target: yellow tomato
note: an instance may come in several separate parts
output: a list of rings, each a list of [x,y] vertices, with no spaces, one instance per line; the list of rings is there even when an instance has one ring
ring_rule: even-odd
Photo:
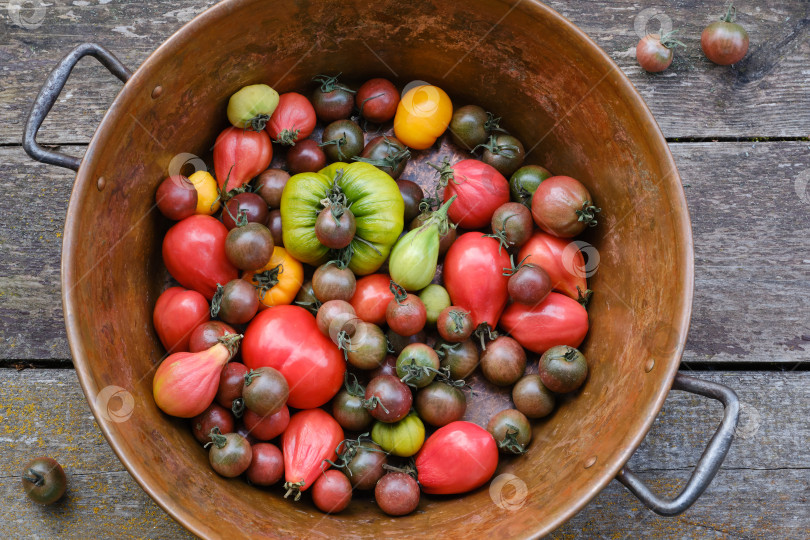
[[[247,272],[241,277],[257,285],[261,285],[266,279],[277,280],[277,283],[263,293],[261,287],[257,289],[261,304],[260,308],[289,304],[293,302],[303,282],[303,265],[295,259],[282,247],[276,246],[270,260],[265,267],[255,272]],[[263,274],[259,278],[255,274]]]
[[[411,89],[402,98],[398,106],[394,121],[394,130],[396,138],[411,148],[418,150],[429,148],[446,129],[452,117],[452,103],[448,95],[441,89],[435,86],[423,85]]]
[[[200,170],[192,174],[188,177],[189,181],[193,184],[197,192],[197,205],[195,213],[205,215],[213,215],[220,207],[218,188],[217,182],[211,174],[206,171]]]

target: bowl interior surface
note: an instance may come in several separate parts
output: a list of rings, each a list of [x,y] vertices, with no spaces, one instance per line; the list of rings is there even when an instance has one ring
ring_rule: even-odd
[[[80,170],[70,203],[63,254],[63,295],[69,337],[80,380],[103,431],[127,468],[153,498],[191,531],[202,536],[250,535],[271,536],[432,536],[440,530],[459,536],[521,537],[548,533],[577,511],[611,480],[641,441],[669,390],[686,338],[692,295],[692,250],[688,214],[678,174],[660,131],[636,91],[600,48],[559,15],[538,2],[451,1],[288,1],[228,0],[189,23],[151,56],[123,89],[98,129]],[[174,157],[184,152],[204,157],[224,124],[226,99],[243,85],[264,82],[281,92],[311,88],[314,74],[340,72],[353,81],[382,75],[402,85],[417,78],[443,87],[458,106],[473,102],[495,112],[530,151],[527,161],[582,180],[602,209],[598,226],[583,239],[589,243],[590,288],[596,292],[589,307],[591,327],[583,349],[592,366],[589,380],[575,399],[565,400],[548,420],[535,423],[532,447],[525,457],[502,461],[496,474],[513,474],[527,486],[525,500],[511,488],[492,493],[485,487],[462,497],[424,497],[417,513],[395,520],[384,515],[371,503],[353,505],[341,515],[325,516],[311,506],[282,500],[280,489],[263,491],[216,476],[184,421],[171,420],[156,408],[151,394],[152,372],[164,353],[151,325],[152,309],[162,286],[161,239],[167,225],[153,206],[155,190]],[[122,387],[134,396],[134,410],[126,421],[107,421],[98,392],[111,385]],[[107,180],[103,192],[95,187],[100,175]],[[158,98],[151,97],[158,84],[164,89]]]

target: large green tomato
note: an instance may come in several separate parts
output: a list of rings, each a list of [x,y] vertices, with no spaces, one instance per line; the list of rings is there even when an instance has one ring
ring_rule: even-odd
[[[284,188],[281,200],[282,227],[284,247],[295,258],[307,264],[318,265],[337,257],[329,248],[320,243],[315,233],[315,224],[318,214],[323,208],[321,201],[327,197],[337,177],[337,186],[346,196],[356,220],[356,234],[350,246],[352,252],[349,267],[355,274],[362,275],[371,274],[380,268],[403,229],[404,203],[397,184],[389,175],[372,165],[362,162],[348,163],[336,162],[316,173],[303,173],[292,176]]]

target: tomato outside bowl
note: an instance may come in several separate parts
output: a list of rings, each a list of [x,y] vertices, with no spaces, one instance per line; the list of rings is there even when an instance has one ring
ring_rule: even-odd
[[[590,38],[557,13],[537,1],[442,1],[314,2],[226,0],[195,18],[159,47],[129,79],[104,117],[79,168],[68,211],[62,257],[63,302],[69,340],[79,379],[100,427],[127,470],[162,508],[195,535],[208,538],[232,536],[432,537],[438,529],[459,537],[537,537],[551,532],[585,506],[616,475],[642,441],[670,390],[686,340],[693,292],[693,255],[689,218],[681,182],[667,144],[645,103],[622,72]],[[324,516],[311,505],[283,500],[281,489],[261,490],[216,476],[186,422],[164,416],[152,400],[152,373],[165,354],[151,325],[151,311],[162,288],[161,238],[168,226],[153,207],[155,191],[175,157],[185,153],[203,156],[224,126],[227,98],[244,85],[265,82],[281,92],[310,88],[313,75],[339,72],[352,81],[387,76],[401,87],[415,78],[442,86],[458,105],[476,103],[506,119],[510,130],[531,150],[529,161],[583,181],[602,209],[598,226],[584,237],[593,298],[589,308],[591,330],[582,350],[591,361],[590,378],[576,399],[564,402],[548,420],[534,425],[535,440],[525,457],[501,461],[496,475],[509,472],[526,484],[527,496],[518,507],[504,505],[485,487],[460,497],[424,497],[417,513],[389,520],[370,502],[353,504],[340,515]],[[132,397],[129,415],[117,416],[108,410],[110,387]]]

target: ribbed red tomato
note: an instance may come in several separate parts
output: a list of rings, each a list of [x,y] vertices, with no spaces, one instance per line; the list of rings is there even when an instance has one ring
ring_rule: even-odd
[[[204,296],[198,292],[180,287],[171,287],[162,293],[157,300],[153,314],[153,322],[159,338],[168,352],[182,352],[189,351],[189,344],[191,335],[195,328],[210,318],[209,306]]]
[[[284,458],[285,483],[284,487],[288,490],[285,496],[294,495],[296,500],[300,497],[300,492],[308,490],[322,472],[330,467],[324,460],[334,461],[337,456],[335,449],[344,438],[343,430],[333,417],[321,409],[308,409],[299,412],[292,416],[288,425],[282,436],[282,451]],[[271,312],[274,308],[263,313]]]
[[[305,96],[294,92],[289,92],[280,95],[278,105],[275,110],[265,128],[273,141],[287,145],[294,145],[296,141],[306,139],[313,132],[316,122],[316,114],[313,106]]]
[[[509,185],[505,177],[491,166],[476,159],[465,159],[452,166],[452,177],[448,181],[444,193],[444,201],[447,202],[455,194],[457,198],[451,205],[448,212],[451,221],[464,228],[471,229],[483,228],[490,224],[492,216],[497,208],[509,201],[510,196]]]
[[[330,339],[319,331],[315,317],[302,307],[291,305],[280,305],[260,312],[250,323],[244,335],[241,347],[243,362],[251,369],[267,366],[275,368],[283,374],[289,385],[288,405],[295,408],[304,409],[319,407],[329,401],[340,389],[343,383],[346,366],[342,353]]]
[[[229,191],[240,187],[268,168],[273,156],[271,140],[263,130],[258,132],[234,127],[228,127],[216,139],[213,152],[214,169],[218,185],[222,191]]]
[[[551,280],[552,288],[576,300],[587,291],[584,257],[579,249],[570,239],[558,238],[543,232],[536,232],[520,250],[517,260],[521,260],[528,257],[524,262],[535,264],[547,272]]]
[[[485,236],[479,232],[470,232],[461,236],[452,244],[445,258],[443,269],[443,279],[453,304],[470,312],[474,328],[486,322],[492,329],[496,326],[508,299],[508,276],[503,276],[504,270],[511,267],[508,252],[499,248],[499,243],[495,238]]]
[[[559,293],[551,292],[545,300],[536,306],[527,306],[517,303],[510,305],[503,313],[500,324],[502,328],[525,348],[539,354],[554,346],[565,345],[575,348],[579,346],[586,336],[589,326],[587,311],[579,302]]]
[[[379,325],[385,324],[386,318],[386,308],[394,296],[390,289],[390,284],[391,278],[386,274],[372,274],[357,280],[355,292],[350,301],[355,310],[357,316],[364,321]]]
[[[225,241],[228,231],[222,223],[213,217],[204,215],[194,215],[180,221],[170,228],[164,238],[162,248],[163,261],[170,274],[183,286],[201,293],[209,300],[214,296],[218,283],[223,285],[239,277],[239,272],[228,260],[225,253]]]
[[[498,449],[495,441],[488,431],[475,424],[464,421],[454,421],[440,428],[426,440],[415,461],[419,483],[426,494],[456,494],[468,492],[485,484],[495,472],[498,462]]]

